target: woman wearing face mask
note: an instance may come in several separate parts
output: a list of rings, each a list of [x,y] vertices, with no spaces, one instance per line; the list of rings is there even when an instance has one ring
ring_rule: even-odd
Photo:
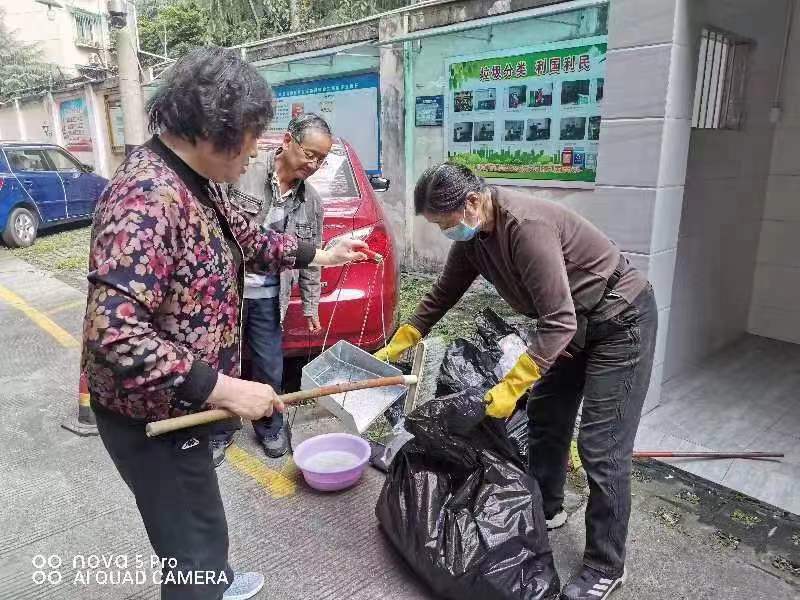
[[[480,275],[493,284],[500,296],[517,312],[536,320],[528,339],[529,346],[503,380],[486,393],[487,416],[507,419],[528,390],[529,436],[529,471],[541,485],[548,530],[565,524],[563,505],[567,457],[579,405],[583,404],[578,446],[591,488],[586,513],[586,545],[582,568],[565,587],[561,597],[570,600],[602,600],[624,581],[625,544],[630,510],[630,477],[633,445],[650,379],[657,327],[657,311],[652,289],[645,277],[628,263],[616,246],[591,223],[560,205],[537,197],[535,193],[488,186],[466,167],[444,164],[425,170],[414,191],[415,211],[453,240],[442,274],[408,322],[399,328],[387,348],[375,356],[393,362],[426,335]]]

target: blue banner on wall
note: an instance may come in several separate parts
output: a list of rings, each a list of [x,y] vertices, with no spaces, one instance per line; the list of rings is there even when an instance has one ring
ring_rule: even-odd
[[[276,112],[274,119],[270,126],[270,131],[275,132],[285,131],[291,119],[301,114],[310,112],[318,114],[328,122],[334,134],[348,141],[355,150],[366,171],[371,174],[380,172],[379,156],[380,148],[379,115],[378,111],[379,77],[375,72],[357,75],[329,78],[305,82],[275,86]]]
[[[416,127],[439,126],[443,125],[444,109],[444,95],[437,95],[435,96],[418,96],[416,99],[416,110],[415,123]]]

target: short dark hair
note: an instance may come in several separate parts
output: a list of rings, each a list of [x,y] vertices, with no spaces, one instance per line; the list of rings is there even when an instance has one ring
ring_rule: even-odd
[[[303,113],[292,119],[288,125],[287,130],[298,142],[302,142],[309,131],[315,130],[332,137],[330,128],[327,122],[320,116],[314,113]]]
[[[268,83],[253,66],[243,60],[239,51],[223,48],[205,47],[192,50],[177,61],[164,76],[164,81],[146,104],[150,132],[168,131],[193,143],[199,138],[209,140],[217,150],[237,152],[241,149],[246,132],[259,137],[274,115],[272,93]]]
[[[445,163],[427,168],[417,181],[414,192],[414,201],[415,211],[418,216],[424,212],[437,213],[449,213],[463,208],[466,203],[466,198],[469,193],[479,193],[485,190],[487,186],[484,180],[472,172],[468,167],[449,163]]]

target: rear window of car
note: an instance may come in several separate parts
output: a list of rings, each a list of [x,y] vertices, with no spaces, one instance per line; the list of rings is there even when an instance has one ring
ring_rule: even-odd
[[[337,143],[333,145],[324,163],[316,173],[307,180],[318,192],[323,200],[341,198],[352,198],[360,196],[351,165],[343,145]]]
[[[49,171],[50,169],[45,157],[43,149],[23,148],[7,148],[5,151],[10,168],[15,172],[36,171]]]

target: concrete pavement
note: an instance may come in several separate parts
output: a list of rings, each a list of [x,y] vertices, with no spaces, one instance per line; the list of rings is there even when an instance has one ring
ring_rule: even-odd
[[[159,597],[148,561],[152,552],[131,496],[114,469],[98,438],[80,438],[62,429],[59,424],[77,409],[79,347],[68,344],[68,338],[79,339],[85,294],[0,251],[0,525],[0,599],[142,599]],[[310,491],[290,461],[267,461],[254,445],[249,427],[237,436],[237,443],[218,472],[230,528],[232,564],[239,569],[264,571],[268,584],[258,598],[285,599],[412,600],[430,597],[392,552],[379,533],[373,510],[383,476],[370,468],[356,489],[329,496]],[[703,491],[702,482],[692,481],[656,466],[641,466],[637,472],[629,554],[630,585],[614,596],[619,600],[677,598],[795,600],[800,593],[793,567],[800,563],[800,519],[753,504],[748,510],[760,520],[757,526],[743,523],[720,524],[735,502],[744,500]],[[581,513],[551,537],[562,580],[578,565],[584,534]],[[334,420],[307,419],[296,427],[296,440],[338,426]],[[698,509],[714,497],[713,515]],[[149,582],[124,581],[142,572]]]

